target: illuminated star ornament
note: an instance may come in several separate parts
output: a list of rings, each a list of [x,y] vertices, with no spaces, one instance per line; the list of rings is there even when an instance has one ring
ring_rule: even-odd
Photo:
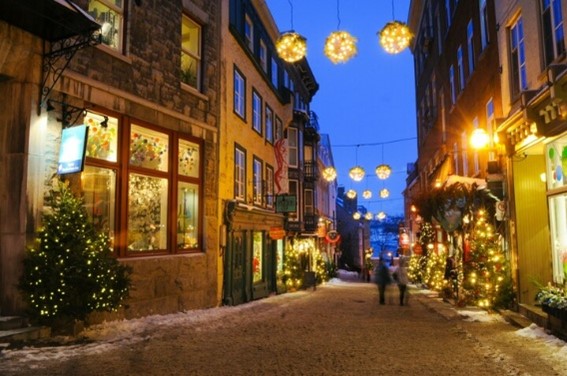
[[[386,24],[383,29],[379,33],[379,40],[381,45],[386,52],[392,54],[397,54],[401,52],[409,46],[412,36],[408,26],[404,23],[399,21],[393,21]]]
[[[307,48],[306,43],[306,39],[302,36],[294,31],[290,31],[282,34],[276,42],[277,55],[285,61],[291,63],[297,62],[306,56]]]
[[[335,64],[340,63],[345,63],[357,54],[357,49],[356,45],[357,39],[347,32],[345,31],[337,31],[331,33],[326,40],[324,50],[325,55]]]

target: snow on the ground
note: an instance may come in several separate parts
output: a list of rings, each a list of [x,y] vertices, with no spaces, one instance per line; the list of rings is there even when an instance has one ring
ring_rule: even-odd
[[[6,349],[0,343],[0,360],[15,360],[21,363],[36,363],[40,365],[40,361],[55,360],[64,360],[88,354],[108,352],[114,349],[128,346],[132,344],[146,340],[151,336],[155,336],[156,330],[163,328],[187,325],[209,329],[213,329],[223,318],[238,312],[255,309],[263,301],[259,300],[236,306],[224,306],[165,315],[155,315],[137,319],[107,322],[87,328],[81,335],[85,340],[80,344],[74,344],[63,346],[25,347],[18,349]],[[543,328],[533,325],[516,331],[516,335],[527,337],[546,344],[549,351],[549,356],[567,358],[567,343],[549,334]],[[474,308],[472,309],[456,309],[463,319],[470,321],[488,322],[503,319],[498,315]],[[338,277],[327,282],[326,286],[350,284],[360,278],[356,272],[339,271]],[[302,295],[306,292],[299,292],[292,294],[282,294],[269,298],[279,301],[278,309],[285,309],[285,302],[296,298],[298,293]],[[418,289],[412,289],[412,294],[424,294],[430,297],[437,297],[436,293],[428,290]],[[65,339],[58,338],[64,343]],[[308,294],[304,298],[311,298]]]

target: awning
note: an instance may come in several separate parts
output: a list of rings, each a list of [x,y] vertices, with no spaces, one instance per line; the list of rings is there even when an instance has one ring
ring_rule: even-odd
[[[0,0],[0,19],[10,24],[27,31],[50,42],[64,39],[98,30],[100,26],[91,16],[75,4],[69,0]]]
[[[448,186],[452,185],[456,183],[460,183],[471,186],[476,183],[478,191],[479,190],[484,189],[488,186],[486,180],[482,179],[456,175],[450,175],[445,182],[445,185]]]

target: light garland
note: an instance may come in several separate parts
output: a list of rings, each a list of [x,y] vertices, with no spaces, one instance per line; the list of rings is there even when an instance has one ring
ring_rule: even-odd
[[[353,219],[358,220],[361,218],[361,213],[359,212],[355,212],[353,215]]]
[[[409,46],[412,37],[412,33],[410,31],[408,27],[405,23],[398,21],[393,21],[386,24],[382,30],[378,33],[379,37],[379,41],[381,45],[387,53],[393,54],[397,54],[401,52]]]
[[[364,199],[370,199],[372,197],[372,193],[371,191],[367,189],[368,190],[363,191],[363,194],[362,195]]]
[[[306,56],[307,48],[306,43],[306,39],[302,36],[294,31],[290,31],[282,34],[276,42],[276,49],[279,57],[285,61],[291,63],[297,62]]]
[[[376,215],[376,219],[381,220],[385,219],[386,217],[386,213],[382,211],[380,212]]]
[[[391,168],[389,165],[385,164],[381,164],[376,167],[375,172],[379,179],[384,180],[388,178],[390,176],[391,172]]]
[[[371,212],[367,212],[364,217],[365,217],[366,220],[372,220],[373,218],[373,214]]]
[[[325,43],[324,50],[325,55],[335,64],[340,63],[345,63],[357,54],[357,49],[356,45],[357,39],[347,32],[345,31],[337,31],[331,33],[327,38]]]
[[[380,196],[381,198],[385,198],[389,197],[390,193],[388,189],[384,188],[380,191]]]
[[[335,168],[331,167],[327,167],[322,171],[322,175],[324,179],[328,182],[331,182],[335,180],[337,176],[337,174]]]
[[[350,199],[354,199],[357,195],[356,191],[352,189],[349,189],[346,194],[346,196]]]
[[[362,180],[364,178],[365,174],[365,170],[360,166],[355,166],[349,170],[349,175],[352,180],[358,182]]]

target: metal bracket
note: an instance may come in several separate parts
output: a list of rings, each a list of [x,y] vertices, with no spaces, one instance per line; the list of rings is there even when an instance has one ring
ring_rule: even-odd
[[[41,108],[45,103],[55,85],[77,51],[83,48],[97,45],[101,43],[101,37],[100,30],[89,30],[75,36],[55,41],[50,44],[50,51],[43,54],[42,71],[42,78],[40,94],[40,99],[38,107],[38,116],[41,112]],[[45,50],[45,44],[50,43],[44,40],[44,52]]]

